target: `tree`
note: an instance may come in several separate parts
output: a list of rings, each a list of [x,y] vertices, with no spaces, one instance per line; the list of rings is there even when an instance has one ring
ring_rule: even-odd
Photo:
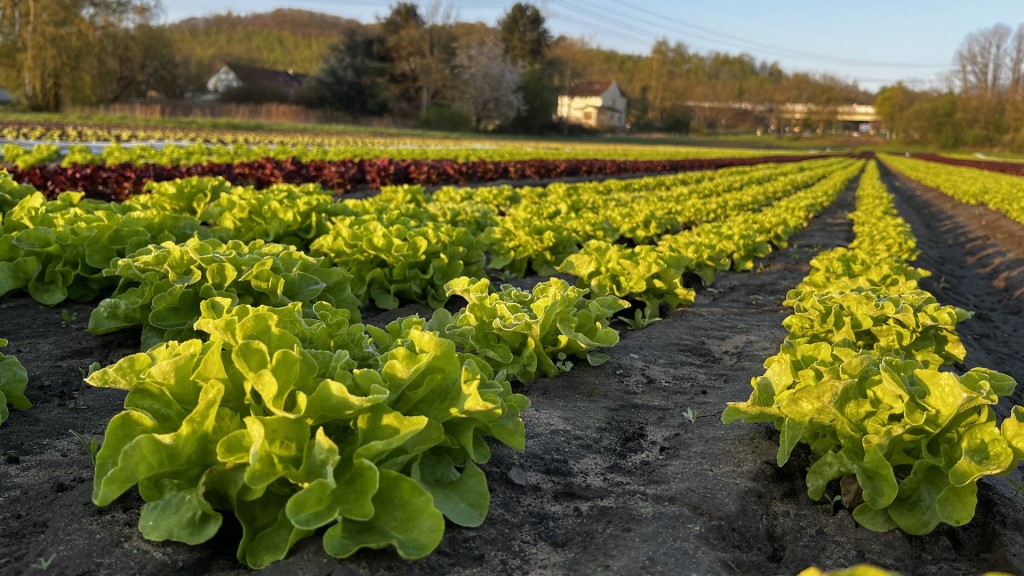
[[[327,108],[344,112],[353,116],[380,115],[388,111],[388,102],[385,94],[386,66],[382,58],[383,37],[362,27],[350,27],[344,31],[339,41],[331,46],[320,70],[313,80],[314,102]]]
[[[968,34],[954,55],[961,92],[979,94],[986,98],[996,97],[1001,91],[1009,76],[1008,64],[1011,50],[1010,46],[1011,28],[1004,24],[999,24],[983,29]]]
[[[6,64],[0,71],[7,86],[18,91],[31,108],[45,110],[58,110],[66,104],[103,102],[137,94],[158,75],[144,64],[154,56],[165,57],[168,45],[151,44],[143,51],[149,56],[137,57],[131,54],[145,37],[160,10],[158,2],[149,0],[0,0],[0,56]]]
[[[996,145],[1005,135],[1011,139],[1024,128],[1024,67],[1024,24],[1018,26],[1016,32],[1004,23],[970,33],[966,36],[954,55],[955,73],[958,91],[957,122],[960,128],[960,137],[963,143],[969,145]]]
[[[963,144],[962,127],[963,125],[957,116],[962,112],[956,95],[951,92],[941,94],[928,94],[918,99],[907,112],[907,130],[913,139],[935,144],[942,148],[951,149]]]
[[[518,114],[509,124],[514,130],[532,133],[539,133],[552,128],[558,93],[556,79],[559,75],[559,65],[551,60],[552,37],[546,25],[546,21],[540,9],[529,3],[517,2],[499,19],[497,29],[504,55],[510,63],[519,67],[521,71],[520,90],[522,105]]]
[[[391,109],[397,114],[408,117],[422,117],[433,101],[436,94],[442,92],[451,73],[455,53],[454,46],[455,38],[450,29],[455,17],[454,11],[437,2],[431,5],[426,18],[421,15],[417,6],[406,1],[395,5],[387,16],[380,23],[384,39],[384,51],[389,68],[388,81]]]
[[[145,22],[132,27],[114,30],[98,38],[98,45],[96,53],[95,72],[88,78],[90,94],[95,102],[106,103],[156,94],[162,96],[175,96],[180,93],[181,83],[180,66],[173,48],[170,31],[165,27]]]
[[[435,0],[428,9],[421,48],[421,69],[417,79],[420,96],[420,118],[424,116],[438,94],[443,95],[454,69],[454,63],[456,56],[455,44],[456,38],[452,30],[456,17],[456,11],[450,6],[445,5],[439,0]]]
[[[876,111],[889,131],[891,139],[907,139],[910,135],[908,128],[910,119],[908,114],[912,106],[921,98],[907,88],[901,81],[896,84],[882,89],[875,100]]]
[[[540,10],[531,4],[519,2],[513,5],[508,11],[498,22],[498,26],[505,54],[512,63],[529,69],[543,64],[547,58],[551,40],[551,36],[546,26],[545,19]]]
[[[687,109],[687,101],[705,98],[715,98],[706,93],[700,94],[693,93],[707,84],[708,75],[701,59],[690,53],[686,45],[678,42],[671,44],[665,39],[660,39],[652,46],[651,53],[644,65],[643,83],[635,87],[627,87],[628,93],[643,94],[643,87],[647,87],[646,95],[648,119],[660,126],[689,126],[690,114]]]
[[[407,2],[401,2],[392,7],[388,15],[379,22],[384,40],[384,54],[387,65],[387,85],[390,107],[393,112],[401,116],[410,117],[414,115],[415,103],[418,99],[417,83],[421,70],[421,56],[420,47],[424,41],[426,24],[419,12],[417,5]]]
[[[456,60],[458,91],[454,101],[457,108],[467,114],[472,120],[475,128],[479,130],[487,123],[507,123],[518,115],[524,108],[523,96],[520,92],[520,70],[506,58],[503,48],[499,43],[481,40],[461,50]]]

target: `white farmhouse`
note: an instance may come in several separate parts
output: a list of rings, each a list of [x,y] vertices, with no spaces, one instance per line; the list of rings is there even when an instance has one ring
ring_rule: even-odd
[[[609,81],[583,81],[575,82],[566,93],[559,95],[556,116],[560,121],[600,129],[622,129],[625,125],[628,99],[615,80]]]

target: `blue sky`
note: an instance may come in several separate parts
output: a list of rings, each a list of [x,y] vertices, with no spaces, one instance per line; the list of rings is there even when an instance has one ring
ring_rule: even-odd
[[[967,33],[1002,22],[1014,27],[1024,22],[1024,0],[862,0],[843,2],[824,0],[718,0],[711,2],[655,0],[537,0],[533,3],[543,9],[552,33],[586,37],[593,44],[624,52],[644,54],[658,38],[680,41],[696,51],[747,52],[760,60],[777,61],[787,71],[828,72],[872,90],[901,79],[918,88],[941,86],[943,75],[949,70],[954,52]],[[389,0],[225,0],[215,3],[193,0],[163,0],[167,21],[219,11],[245,13],[288,7],[324,12],[368,22],[389,11]],[[446,0],[444,4],[456,8],[460,20],[495,23],[515,0]],[[431,1],[417,2],[424,8]]]

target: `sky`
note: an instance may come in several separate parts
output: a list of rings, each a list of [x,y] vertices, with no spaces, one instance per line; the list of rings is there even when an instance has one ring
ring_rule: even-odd
[[[829,73],[873,91],[901,80],[916,89],[942,88],[956,50],[967,34],[1002,22],[1015,28],[1024,22],[1024,0],[861,0],[842,2],[831,0],[718,0],[710,1],[630,0],[536,0],[553,34],[586,38],[591,44],[627,53],[646,54],[658,38],[681,42],[696,52],[748,53],[758,60],[777,62],[787,72]],[[224,0],[214,3],[198,0],[163,0],[166,22],[230,10],[236,13],[262,12],[281,7],[305,9],[371,22],[387,14],[393,2],[384,0]],[[457,9],[458,20],[494,24],[516,0],[444,0],[444,5]],[[425,9],[431,0],[423,0],[416,3]]]

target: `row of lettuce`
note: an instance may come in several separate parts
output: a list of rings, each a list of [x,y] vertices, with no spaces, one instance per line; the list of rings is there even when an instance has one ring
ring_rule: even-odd
[[[924,160],[956,166],[966,167],[1019,176],[1024,176],[1024,164],[1023,160],[1000,159],[978,155],[956,154],[948,154],[914,153],[913,157]]]
[[[149,193],[118,205],[68,193],[49,201],[29,187],[0,179],[2,293],[23,289],[44,304],[106,296],[90,317],[90,330],[102,333],[142,324],[145,351],[89,373],[89,384],[127,390],[124,411],[112,418],[96,459],[93,501],[104,506],[136,485],[144,501],[139,526],[145,538],[197,544],[215,536],[228,512],[244,527],[237,557],[256,568],[284,557],[296,542],[321,530],[326,553],[343,558],[362,548],[394,547],[404,559],[428,555],[442,539],[446,519],[460,526],[479,526],[488,511],[489,491],[481,466],[489,459],[488,438],[522,450],[526,439],[521,414],[530,404],[511,384],[567,372],[575,362],[602,363],[619,336],[609,322],[633,301],[652,311],[693,301],[693,292],[681,283],[684,273],[710,282],[722,269],[749,269],[752,259],[778,246],[832,200],[862,167],[859,161],[832,159],[802,164],[764,165],[640,180],[527,188],[444,189],[428,196],[419,188],[395,188],[369,199],[339,202],[314,186],[283,186],[261,191],[207,178],[152,185]],[[431,317],[406,316],[379,328],[360,322],[367,305],[390,309],[408,301],[429,303]],[[523,290],[506,285],[496,290],[483,274],[522,275],[549,268],[576,275],[576,287],[557,277]]]
[[[797,205],[814,207],[837,192],[859,167],[859,162],[833,158],[801,164],[774,164],[633,180],[517,188],[508,186],[476,189],[446,188],[427,196],[419,187],[393,187],[372,198],[339,202],[316,185],[282,185],[263,190],[232,185],[221,179],[196,178],[150,185],[150,193],[119,203],[85,199],[81,193],[66,193],[51,201],[30,187],[0,178],[0,207],[4,212],[0,242],[1,295],[22,288],[43,304],[55,305],[67,298],[84,302],[115,290],[127,293],[136,275],[151,277],[154,269],[172,278],[172,284],[189,286],[208,265],[217,275],[227,265],[213,266],[226,259],[241,268],[218,283],[259,284],[258,279],[291,274],[302,280],[275,280],[265,289],[318,295],[329,285],[337,284],[363,306],[371,301],[382,310],[396,307],[403,300],[437,305],[443,301],[443,285],[459,275],[482,276],[486,268],[505,276],[549,274],[585,264],[565,262],[571,255],[616,250],[617,258],[602,258],[596,269],[587,272],[587,288],[629,299],[656,302],[662,280],[632,287],[599,281],[617,263],[639,262],[629,276],[645,280],[668,269],[694,273],[709,282],[718,270],[750,268],[750,259],[780,244],[793,230],[784,213]],[[789,195],[782,209],[761,209]],[[161,287],[161,302],[179,298]],[[335,268],[330,279],[313,268]],[[726,244],[721,238],[731,229],[736,240]],[[305,287],[316,276],[315,291]],[[245,265],[262,268],[244,272]]]
[[[746,402],[731,403],[723,414],[723,421],[772,422],[781,433],[777,461],[784,466],[798,442],[808,445],[812,456],[806,479],[809,497],[820,500],[833,481],[840,480],[843,500],[858,523],[876,532],[898,528],[910,534],[929,534],[940,522],[959,527],[974,518],[980,477],[1010,473],[1024,458],[1024,408],[1017,405],[999,427],[992,406],[1013,392],[1016,382],[1007,375],[976,367],[959,376],[947,368],[964,360],[966,352],[956,332],[956,324],[971,315],[961,309],[941,304],[917,282],[929,272],[907,264],[917,257],[916,242],[908,226],[898,215],[873,162],[862,176],[853,218],[855,239],[848,248],[831,249],[811,260],[812,272],[788,294],[785,304],[794,310],[783,324],[789,332],[778,354],[765,361],[766,373],[752,379],[753,392]]]
[[[210,143],[204,140],[185,142],[133,143],[126,145],[110,140],[88,144],[13,141],[0,146],[0,163],[21,169],[37,166],[56,164],[66,168],[84,165],[116,166],[121,164],[175,166],[189,166],[205,164],[232,164],[266,159],[299,161],[308,163],[316,161],[371,160],[386,158],[401,160],[449,160],[459,162],[529,160],[611,160],[622,161],[700,159],[730,157],[757,157],[766,155],[765,151],[673,146],[577,144],[570,146],[547,142],[395,138],[351,138],[330,144],[288,141],[277,143],[262,142]]]
[[[506,181],[589,178],[716,169],[769,162],[800,161],[819,156],[797,156],[769,156],[690,159],[626,160],[617,159],[507,160],[409,160],[388,158],[323,160],[300,160],[293,157],[256,159],[226,163],[209,163],[186,165],[166,165],[128,162],[112,165],[97,164],[45,165],[9,169],[16,181],[32,185],[52,198],[66,191],[81,191],[91,198],[120,201],[144,192],[146,184],[196,176],[221,177],[237,185],[248,185],[263,188],[282,183],[296,184],[314,183],[338,193],[359,189],[378,189],[385,186],[411,184],[428,186]]]
[[[1024,195],[1021,191],[1024,180],[1018,175],[996,172],[982,166],[988,162],[964,163],[957,165],[940,162],[939,159],[952,160],[937,156],[926,156],[927,160],[889,154],[879,154],[882,161],[893,169],[919,182],[936,189],[966,204],[986,206],[1004,214],[1016,222],[1024,223]]]

